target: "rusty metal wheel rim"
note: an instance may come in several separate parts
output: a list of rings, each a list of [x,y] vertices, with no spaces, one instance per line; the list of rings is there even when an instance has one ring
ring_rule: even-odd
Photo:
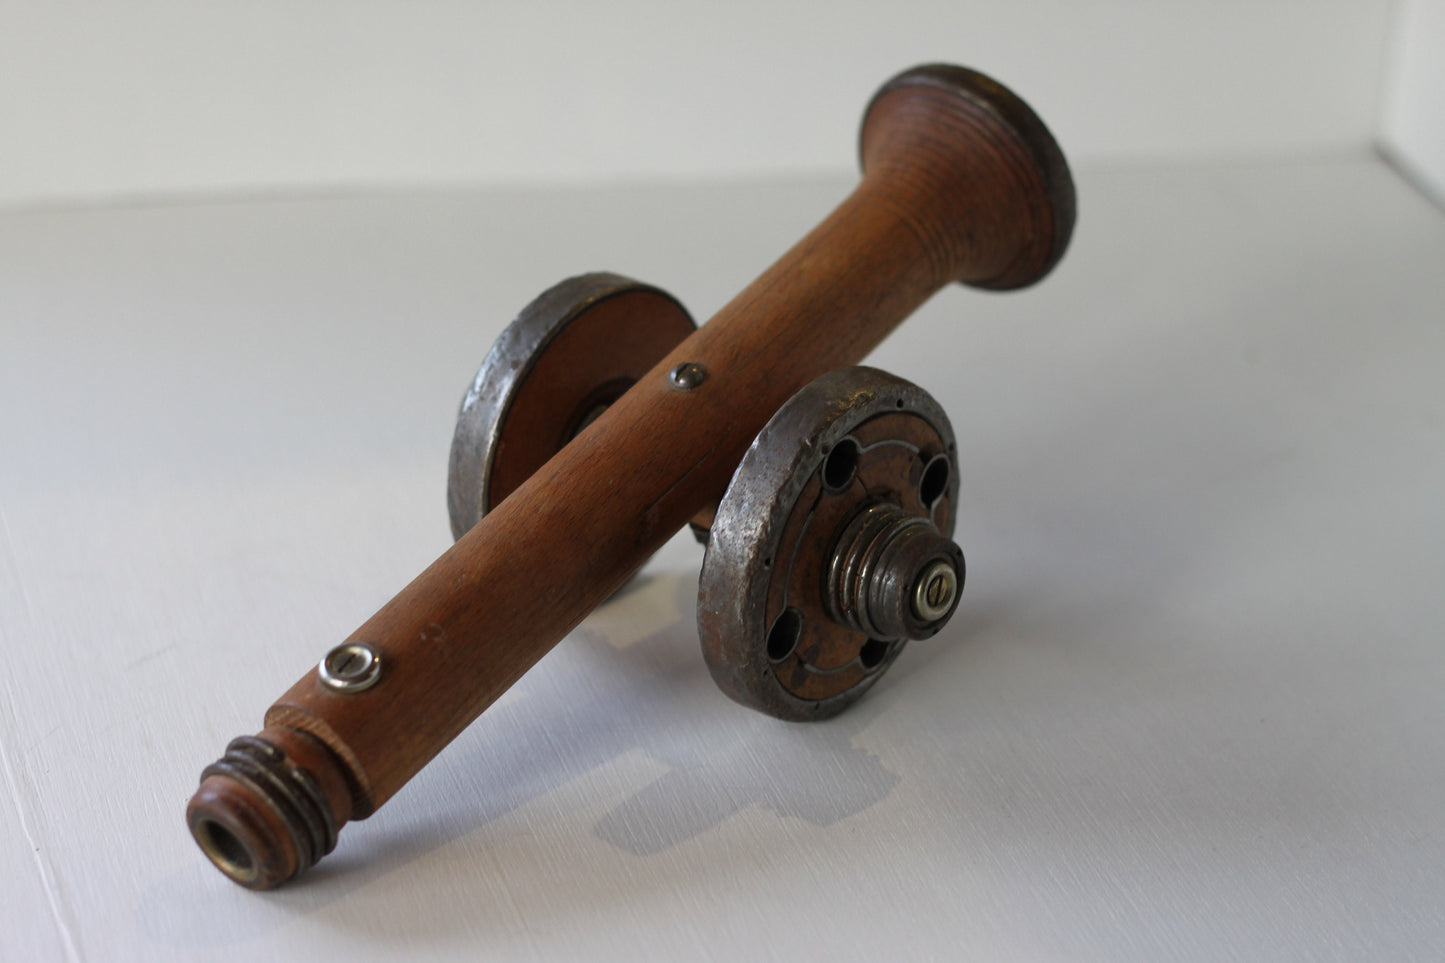
[[[920,425],[919,437],[931,437],[930,450],[917,450],[919,478],[941,456],[950,464],[947,482],[926,515],[946,538],[954,529],[958,487],[955,440],[948,419],[936,401],[918,386],[877,369],[856,366],[827,373],[798,392],[770,420],[738,466],[711,529],[699,585],[698,626],[705,658],[718,686],[734,700],[786,720],[824,719],[844,710],[873,686],[905,647],[905,639],[859,641],[855,682],[816,698],[784,677],[790,669],[778,657],[787,640],[773,637],[780,620],[786,620],[795,592],[804,591],[810,574],[786,555],[808,537],[823,545],[838,533],[797,527],[801,500],[818,492],[842,500],[827,517],[844,517],[889,494],[876,475],[847,481],[862,490],[827,492],[823,475],[829,455],[850,440],[887,430],[910,419]],[[819,502],[810,502],[820,525],[824,524]],[[881,449],[879,441],[864,448],[864,454]],[[902,479],[895,494],[907,502]],[[830,634],[840,652],[845,642]],[[922,496],[908,507],[917,512]],[[777,579],[785,579],[780,597]]]
[[[544,292],[525,307],[496,340],[473,379],[460,405],[449,461],[447,502],[453,537],[460,538],[493,507],[673,348],[697,328],[681,303],[662,289],[616,274],[599,272],[568,278]],[[604,333],[617,333],[614,351],[573,353],[581,369],[558,377],[558,352],[583,327],[602,323]],[[516,407],[559,392],[564,396],[555,411],[533,416],[529,425],[513,419]],[[513,459],[508,449],[528,449]]]

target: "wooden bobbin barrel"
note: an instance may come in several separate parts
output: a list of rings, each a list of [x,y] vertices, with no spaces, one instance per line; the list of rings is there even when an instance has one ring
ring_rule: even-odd
[[[237,883],[256,889],[272,888],[301,873],[330,850],[342,825],[373,813],[700,510],[716,502],[755,436],[792,394],[829,370],[856,363],[934,292],[954,280],[989,289],[1021,288],[1046,276],[1067,247],[1074,220],[1074,189],[1064,158],[1047,129],[1022,100],[981,73],[935,64],[904,72],[880,88],[865,113],[861,133],[863,179],[832,214],[655,367],[345,641],[359,643],[329,668],[329,683],[313,668],[267,711],[262,733],[238,740],[205,773],[186,814],[193,834],[212,861]],[[688,376],[669,377],[682,364]]]

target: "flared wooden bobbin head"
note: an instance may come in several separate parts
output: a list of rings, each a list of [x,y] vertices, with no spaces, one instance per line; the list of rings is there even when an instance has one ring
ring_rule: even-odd
[[[900,211],[927,246],[937,284],[955,280],[976,287],[1002,291],[1027,286],[1046,276],[1063,255],[1072,234],[1076,211],[1074,187],[1068,166],[1054,138],[1032,109],[1012,91],[981,73],[955,65],[931,64],[907,70],[883,84],[866,109],[860,133],[860,154],[866,181],[880,185],[880,200]]]

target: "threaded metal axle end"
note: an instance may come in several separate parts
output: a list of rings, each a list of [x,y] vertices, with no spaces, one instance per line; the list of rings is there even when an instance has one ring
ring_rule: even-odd
[[[955,610],[965,571],[962,550],[926,519],[889,502],[877,502],[862,510],[846,527],[836,546],[827,575],[826,596],[834,620],[875,640],[911,639],[920,640],[936,635]]]

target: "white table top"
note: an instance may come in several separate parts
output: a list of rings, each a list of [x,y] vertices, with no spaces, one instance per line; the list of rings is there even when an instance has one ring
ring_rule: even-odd
[[[786,725],[735,706],[713,687],[698,651],[692,608],[700,552],[686,536],[669,543],[638,588],[596,613],[373,818],[345,829],[339,848],[303,881],[269,895],[240,890],[208,866],[186,833],[181,815],[200,770],[321,655],[448,545],[444,470],[456,402],[493,337],[523,303],[564,275],[608,268],[668,287],[704,319],[841,198],[849,179],[333,198],[0,215],[0,752],[0,957],[7,960],[420,959],[1440,959],[1445,940],[1445,218],[1376,160],[1083,169],[1074,250],[1040,288],[1009,296],[945,290],[869,359],[930,389],[950,412],[962,451],[961,541],[970,564],[963,609],[940,638],[911,647],[863,703],[831,723]]]

